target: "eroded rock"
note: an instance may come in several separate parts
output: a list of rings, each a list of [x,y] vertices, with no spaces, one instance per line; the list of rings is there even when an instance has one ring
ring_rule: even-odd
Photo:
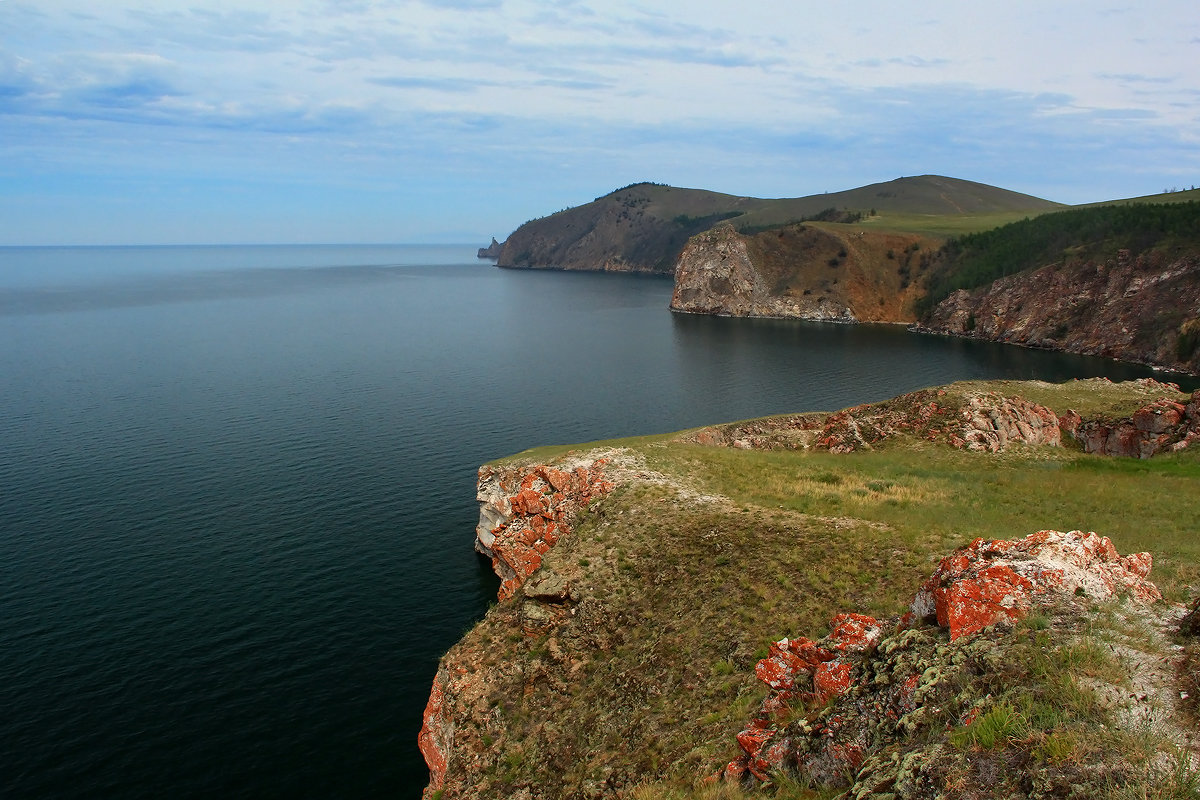
[[[480,521],[476,531],[476,550],[492,559],[493,568],[502,581],[498,594],[499,600],[507,600],[540,567],[543,555],[568,533],[575,514],[593,500],[613,490],[614,484],[605,477],[603,458],[579,463],[566,462],[555,465],[500,467],[485,466],[480,468],[477,495],[480,505]]]

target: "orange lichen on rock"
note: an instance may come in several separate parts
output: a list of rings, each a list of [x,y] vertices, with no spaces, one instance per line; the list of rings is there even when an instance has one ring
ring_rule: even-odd
[[[507,600],[541,565],[543,556],[569,531],[575,515],[592,500],[612,491],[615,485],[604,476],[605,459],[596,459],[590,462],[577,464],[568,470],[546,465],[511,467],[484,466],[479,469],[478,496],[481,508],[475,549],[492,559],[493,568],[502,581],[498,594],[499,600]]]
[[[1092,599],[1106,599],[1124,591],[1144,601],[1162,599],[1155,585],[1145,580],[1153,561],[1147,552],[1121,557],[1108,538],[1093,533],[1042,531],[1016,541],[978,539],[943,560],[937,570],[921,588],[910,607],[916,617],[936,617],[938,624],[949,629],[951,638],[972,634],[998,621],[1017,619],[1042,597],[1080,593]]]
[[[872,658],[883,637],[885,623],[860,614],[839,614],[830,621],[830,634],[817,642],[802,637],[784,639],[771,644],[768,656],[755,666],[755,675],[769,687],[769,694],[736,740],[743,753],[717,774],[730,781],[765,780],[782,769],[799,769],[823,781],[848,769],[856,770],[869,755],[867,737],[848,725],[843,709],[859,719],[869,715],[894,727],[915,715],[930,689],[922,683],[924,673],[911,667],[884,670],[887,681],[871,678]],[[974,635],[993,624],[1016,620],[1036,606],[1049,605],[1082,595],[1097,601],[1123,594],[1143,603],[1162,599],[1157,587],[1147,579],[1153,559],[1146,552],[1121,557],[1107,537],[1076,531],[1065,533],[1046,530],[1018,540],[977,540],[947,556],[915,595],[910,612],[890,626],[898,637],[920,633],[906,630],[922,621],[936,622],[953,640]],[[794,720],[795,705],[827,711],[810,717],[814,724]],[[905,645],[893,638],[880,649],[902,649]]]
[[[449,730],[444,713],[444,694],[440,672],[434,680],[424,713],[422,727],[418,736],[418,745],[429,770],[430,777],[427,792],[434,792],[443,788],[447,764],[446,754],[449,749]]]

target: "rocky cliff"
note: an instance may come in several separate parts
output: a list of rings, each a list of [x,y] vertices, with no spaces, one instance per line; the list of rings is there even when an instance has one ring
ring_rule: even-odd
[[[920,271],[920,259],[913,256],[923,245],[929,249],[935,242],[917,235],[840,230],[843,226],[797,224],[744,236],[728,224],[693,237],[684,248],[675,267],[675,287],[670,307],[679,312],[757,317],[777,317],[840,322],[915,322],[913,304],[919,294],[912,280]]]
[[[572,451],[547,461],[515,459],[480,468],[478,545],[502,578],[499,603],[438,664],[419,741],[431,774],[427,798],[682,797],[672,789],[713,776],[741,785],[798,780],[843,790],[850,796],[934,797],[947,786],[1004,788],[972,797],[1086,795],[1101,784],[1163,778],[1167,752],[1191,758],[1180,729],[1179,687],[1166,659],[1183,660],[1163,631],[1183,613],[1148,582],[1149,555],[1118,556],[1112,541],[1098,534],[1043,532],[1018,540],[977,534],[1036,516],[1067,515],[1122,529],[1121,539],[1136,542],[1145,525],[1123,526],[1137,508],[1152,507],[1173,596],[1200,591],[1200,569],[1186,561],[1200,480],[1191,443],[1200,440],[1200,399],[1153,380],[1119,385],[1097,380],[1061,384],[955,384],[835,413],[789,415],[707,428],[607,448]],[[1174,451],[1167,473],[1108,467],[1098,474],[1104,488],[1084,491],[1094,470],[1083,449],[1140,456]],[[1133,752],[1134,724],[1148,718],[1160,727]],[[1011,728],[983,747],[1002,717]],[[834,616],[822,638],[821,625],[838,606],[857,610]],[[943,557],[969,531],[974,542]]]
[[[503,243],[499,242],[493,237],[489,246],[479,249],[476,256],[481,259],[487,259],[498,260],[503,250]]]
[[[937,305],[918,330],[1113,358],[1200,374],[1200,258],[1193,253],[1174,257],[1153,250],[1135,254],[1126,248],[1110,259],[1070,264],[1059,263],[1000,279],[981,289],[957,291]]]

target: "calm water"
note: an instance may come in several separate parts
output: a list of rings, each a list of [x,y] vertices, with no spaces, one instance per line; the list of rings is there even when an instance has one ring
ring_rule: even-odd
[[[785,411],[839,408],[954,379],[1147,375],[1110,362],[909,334],[894,328],[680,317],[666,311],[671,282],[654,278],[505,271],[475,260],[467,247],[0,248],[0,790],[4,797],[417,797],[427,777],[414,741],[437,659],[485,609],[498,584],[472,550],[475,468],[486,460],[540,444],[649,433]]]

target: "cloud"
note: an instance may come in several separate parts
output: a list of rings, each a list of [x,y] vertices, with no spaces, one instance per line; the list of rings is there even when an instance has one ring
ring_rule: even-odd
[[[920,172],[946,172],[1038,193],[1039,182],[1052,187],[1191,168],[1200,171],[1194,130],[1200,86],[1193,67],[1200,30],[1188,3],[1168,0],[1157,14],[1082,15],[1046,5],[980,7],[930,0],[917,12],[880,0],[860,0],[853,11],[796,4],[744,4],[734,13],[719,0],[692,0],[685,15],[664,0],[603,3],[598,0],[372,0],[283,4],[260,0],[56,0],[53,14],[31,0],[4,0],[0,13],[0,170],[34,188],[50,174],[197,181],[205,175],[253,175],[265,185],[351,186],[359,194],[381,187],[453,185],[494,194],[505,186],[530,195],[512,203],[512,213],[545,213],[534,194],[591,198],[611,184],[649,179],[748,194],[801,194]],[[1175,179],[1155,176],[1146,192]]]
[[[495,84],[491,82],[454,78],[427,78],[399,76],[367,78],[368,83],[399,89],[419,89],[442,92],[473,92],[481,87]]]

